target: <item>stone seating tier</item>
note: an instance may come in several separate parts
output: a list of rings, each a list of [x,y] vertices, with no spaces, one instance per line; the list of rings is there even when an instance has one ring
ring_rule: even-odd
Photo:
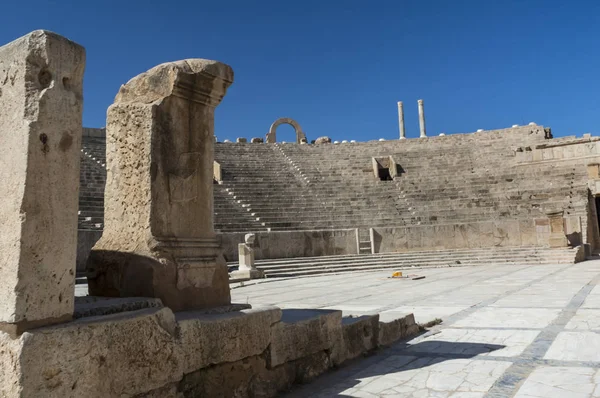
[[[550,163],[515,168],[514,151],[517,147],[532,147],[549,142],[543,138],[542,128],[526,127],[499,131],[411,140],[329,145],[215,143],[215,160],[221,164],[223,182],[214,186],[215,229],[222,232],[278,230],[327,229],[374,226],[472,222],[488,219],[528,219],[545,217],[548,209],[564,209],[566,215],[585,215],[587,210],[586,172],[584,168]],[[84,149],[89,155],[82,155],[82,185],[80,201],[80,228],[95,229],[102,223],[104,171],[100,164],[105,163],[104,145],[101,139],[84,137]],[[379,181],[373,174],[372,157],[392,156],[402,169],[402,174],[393,181]],[[563,142],[574,138],[568,138],[551,141]]]

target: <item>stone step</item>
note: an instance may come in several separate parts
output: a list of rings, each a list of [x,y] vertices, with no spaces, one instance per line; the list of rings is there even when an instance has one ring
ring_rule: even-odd
[[[522,248],[482,249],[445,251],[429,251],[406,253],[395,253],[354,255],[270,260],[260,260],[255,263],[257,267],[265,272],[267,277],[289,277],[337,272],[366,271],[393,268],[430,267],[469,266],[482,266],[492,264],[541,264],[574,263],[576,250],[572,249],[554,249],[530,247]],[[236,263],[228,263],[231,268]]]

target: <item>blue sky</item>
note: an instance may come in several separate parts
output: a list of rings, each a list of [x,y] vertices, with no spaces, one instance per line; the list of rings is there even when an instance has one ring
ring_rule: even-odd
[[[326,134],[336,140],[397,139],[397,101],[404,100],[407,136],[418,137],[417,99],[424,98],[428,134],[467,132],[533,122],[552,127],[555,136],[598,132],[600,109],[600,2],[594,1],[465,0],[449,1],[354,0],[252,1],[73,1],[3,1],[0,43],[6,43],[38,28],[55,31],[86,47],[84,126],[104,127],[106,111],[122,83],[159,63],[186,58],[212,58],[232,65],[236,79],[216,113],[216,134],[219,139],[264,136],[273,120],[283,116],[297,119],[310,140]],[[293,140],[293,128],[283,124],[278,131],[278,140]]]

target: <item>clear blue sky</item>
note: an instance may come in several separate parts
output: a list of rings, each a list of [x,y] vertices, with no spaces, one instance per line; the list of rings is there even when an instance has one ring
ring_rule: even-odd
[[[235,72],[235,81],[216,113],[216,133],[220,140],[227,138],[264,136],[273,120],[285,116],[297,119],[310,140],[325,134],[336,140],[398,138],[396,101],[404,101],[408,137],[418,137],[417,99],[425,99],[428,134],[468,132],[534,122],[552,127],[555,136],[598,131],[600,112],[600,1],[530,1],[526,0],[430,1],[375,0],[231,1],[54,1],[50,0],[3,1],[0,43],[6,43],[35,29],[53,30],[86,47],[84,126],[103,127],[107,109],[122,83],[159,63],[186,58],[209,58],[230,64]],[[278,139],[292,141],[293,128],[281,125]]]

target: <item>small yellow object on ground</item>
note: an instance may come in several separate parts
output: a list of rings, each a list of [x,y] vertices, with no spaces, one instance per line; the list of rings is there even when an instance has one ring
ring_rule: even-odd
[[[392,278],[400,278],[402,277],[402,273],[401,271],[397,271],[392,274]]]

